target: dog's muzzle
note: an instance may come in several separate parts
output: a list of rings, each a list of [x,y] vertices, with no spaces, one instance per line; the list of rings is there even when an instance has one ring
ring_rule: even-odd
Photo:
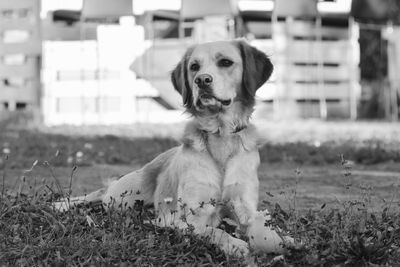
[[[221,108],[224,106],[229,106],[232,102],[231,98],[227,100],[221,99],[213,95],[209,94],[202,94],[198,97],[200,98],[197,100],[196,106],[202,109],[202,108],[209,107]]]

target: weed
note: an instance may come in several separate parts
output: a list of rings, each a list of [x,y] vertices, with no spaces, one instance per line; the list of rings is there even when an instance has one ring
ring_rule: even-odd
[[[189,233],[167,228],[160,228],[144,222],[154,218],[154,210],[139,204],[133,209],[110,209],[106,211],[99,206],[76,208],[64,213],[55,212],[49,203],[60,196],[70,197],[76,167],[100,163],[113,164],[142,164],[161,152],[177,144],[175,140],[157,138],[127,139],[110,136],[91,138],[86,137],[74,138],[58,135],[44,135],[40,133],[21,131],[0,135],[0,151],[7,152],[1,159],[2,183],[0,203],[0,265],[8,266],[65,265],[180,266],[194,265],[215,266],[245,266],[243,259],[225,256],[221,250],[204,239]],[[296,240],[295,245],[287,245],[287,251],[283,257],[254,253],[254,262],[261,266],[400,266],[400,216],[397,192],[398,187],[392,186],[393,196],[386,199],[379,210],[371,208],[376,206],[371,197],[374,189],[367,185],[355,185],[350,161],[367,164],[390,161],[400,162],[399,153],[373,142],[361,147],[355,147],[345,143],[341,145],[321,144],[314,146],[306,143],[268,144],[260,150],[263,162],[293,162],[297,164],[316,164],[337,163],[339,158],[343,171],[342,183],[347,197],[334,203],[323,203],[306,210],[302,209],[298,189],[304,181],[301,169],[296,170],[293,190],[287,191],[286,203],[276,203],[274,194],[267,192],[268,204],[272,217],[272,225],[290,233]],[[46,159],[54,187],[47,184],[29,184],[22,178],[9,177],[9,169],[31,168],[27,172],[44,163]],[[52,167],[71,166],[66,190]],[[7,179],[22,184],[12,188],[21,188],[12,193],[5,185]],[[210,200],[210,204],[219,205],[218,201]],[[232,227],[232,223],[227,221],[226,228]]]
[[[287,253],[284,258],[285,265],[296,266],[398,266],[400,262],[400,211],[399,206],[389,202],[378,212],[372,210],[368,193],[370,188],[364,186],[357,188],[351,183],[351,166],[341,154],[341,163],[345,171],[343,175],[345,189],[349,192],[349,199],[328,207],[326,203],[318,207],[300,213],[296,208],[296,186],[294,192],[290,192],[294,197],[293,205],[289,205],[289,209],[285,211],[277,203],[271,211],[274,224],[292,235],[296,241],[296,245],[287,247]],[[351,197],[351,190],[360,190],[364,192],[358,199]],[[300,181],[296,180],[296,185]],[[272,197],[274,195],[266,194]]]

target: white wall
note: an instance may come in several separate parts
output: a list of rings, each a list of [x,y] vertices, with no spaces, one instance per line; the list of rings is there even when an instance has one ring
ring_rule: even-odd
[[[130,23],[126,23],[122,25],[104,26],[98,26],[98,41],[46,41],[43,45],[43,62],[42,77],[43,85],[42,104],[45,125],[56,125],[65,124],[82,125],[105,124],[129,124],[137,122],[165,123],[182,121],[185,117],[182,115],[182,111],[168,111],[150,98],[158,96],[158,92],[146,81],[138,79],[129,67],[133,60],[143,52],[146,46],[143,29]]]

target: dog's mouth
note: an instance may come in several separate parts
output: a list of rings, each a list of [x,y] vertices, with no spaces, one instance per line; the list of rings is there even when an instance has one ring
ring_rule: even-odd
[[[214,108],[221,108],[224,106],[229,106],[232,102],[232,100],[230,99],[226,99],[228,100],[221,99],[213,95],[207,94],[203,94],[201,95],[200,95],[196,103],[196,106],[201,109],[203,109],[207,107]]]

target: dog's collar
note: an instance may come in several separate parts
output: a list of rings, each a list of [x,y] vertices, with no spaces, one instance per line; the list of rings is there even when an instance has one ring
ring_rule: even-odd
[[[242,131],[248,127],[244,125],[239,125],[241,126],[237,126],[233,129],[234,130],[229,133],[231,134],[237,134],[241,132]],[[206,134],[219,134],[221,133],[221,129],[219,128],[216,132],[208,131],[204,129],[201,129],[202,132]]]

